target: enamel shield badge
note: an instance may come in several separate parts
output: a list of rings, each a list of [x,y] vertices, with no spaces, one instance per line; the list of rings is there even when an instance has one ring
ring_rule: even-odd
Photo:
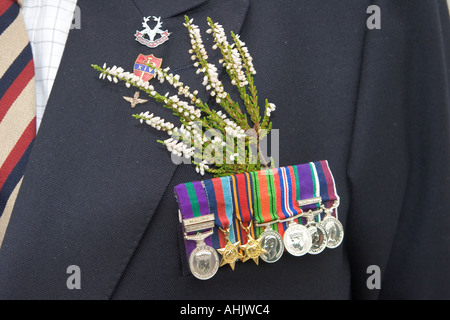
[[[162,58],[156,58],[153,54],[149,55],[146,55],[140,54],[137,58],[134,65],[134,74],[144,81],[148,81],[153,78],[154,74],[155,74],[155,70],[151,68],[148,64],[153,64],[158,68],[160,68],[162,63]]]

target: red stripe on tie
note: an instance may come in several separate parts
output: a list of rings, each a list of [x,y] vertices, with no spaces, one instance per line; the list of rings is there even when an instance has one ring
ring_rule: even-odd
[[[0,16],[10,8],[13,3],[13,1],[7,0],[3,0],[1,1],[0,2]]]
[[[26,66],[4,94],[0,101],[0,122],[1,122],[13,103],[21,93],[26,86],[33,77],[34,75],[34,65],[33,60],[30,60]]]
[[[27,127],[14,147],[11,151],[0,169],[0,191],[11,172],[19,161],[32,141],[35,137],[36,133],[36,117],[34,117]]]

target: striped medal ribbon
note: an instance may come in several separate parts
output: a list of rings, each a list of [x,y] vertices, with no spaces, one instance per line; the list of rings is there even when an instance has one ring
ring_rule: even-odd
[[[284,251],[284,245],[282,237],[277,231],[278,227],[276,223],[278,218],[271,193],[270,175],[272,171],[268,170],[261,170],[250,173],[253,183],[254,215],[254,220],[257,226],[256,231],[259,240],[261,238],[261,245],[266,251],[266,253],[260,255],[262,260],[268,263],[274,263],[280,259]]]
[[[272,174],[271,178],[273,191],[275,196],[274,200],[276,203],[276,210],[279,222],[277,227],[280,234],[283,237],[286,230],[291,222],[297,220],[302,215],[303,211],[298,205],[296,196],[297,186],[295,183],[295,173],[293,167],[283,167],[275,169],[272,169]],[[300,224],[304,224],[302,220]]]
[[[240,247],[243,251],[244,257],[242,261],[245,262],[251,259],[258,265],[259,263],[259,258],[261,254],[266,254],[267,252],[261,245],[262,238],[255,239],[255,229],[253,225],[253,194],[252,190],[253,182],[249,173],[242,173],[231,176],[233,195],[235,207],[235,225],[241,228],[236,227],[238,237],[242,244]]]
[[[186,252],[192,274],[199,279],[209,279],[216,273],[219,267],[228,264],[234,270],[236,261],[241,260],[245,262],[251,259],[258,265],[260,257],[263,261],[270,263],[278,261],[285,250],[295,256],[320,253],[326,248],[336,248],[342,242],[344,233],[342,225],[339,221],[337,210],[339,203],[335,181],[327,161],[323,160],[298,165],[269,169],[200,181],[181,184],[175,187],[175,194],[179,205],[180,219],[183,228]],[[222,257],[220,263],[218,252]]]
[[[326,190],[326,185],[321,186],[321,181],[318,174],[317,165],[320,165],[320,162],[311,162],[304,165],[302,169],[298,169],[302,177],[301,181],[305,181],[300,192],[299,204],[304,212],[303,216],[307,219],[306,227],[311,235],[311,246],[307,253],[312,254],[319,254],[327,247],[327,234],[325,229],[320,222],[321,214],[323,213],[322,202],[323,204],[322,190]]]
[[[295,178],[296,188],[296,202],[301,210],[301,219],[290,220],[288,227],[285,231],[283,238],[286,250],[294,256],[302,256],[309,252],[312,247],[313,239],[310,231],[307,226],[317,217],[320,212],[320,203],[321,205],[319,185],[314,165],[311,163],[307,163],[293,166],[293,170],[296,176]]]
[[[180,218],[182,224],[184,236],[186,253],[191,273],[197,278],[203,280],[209,279],[215,275],[219,267],[219,258],[216,250],[212,247],[213,243],[212,239],[215,215],[210,213],[206,194],[201,181],[197,181],[178,185],[174,189],[176,198],[179,206]]]
[[[257,231],[262,241],[263,248],[268,252],[260,257],[265,261],[271,263],[278,261],[284,251],[284,244],[283,237],[285,232],[288,228],[288,224],[296,219],[302,212],[296,201],[296,194],[297,186],[295,182],[295,172],[293,167],[280,167],[282,168],[262,170],[252,174],[256,187],[254,188],[255,200],[255,219],[258,227]]]
[[[227,264],[234,270],[236,261],[243,258],[239,248],[241,241],[236,241],[235,232],[236,227],[234,224],[234,213],[233,198],[231,186],[231,177],[227,176],[203,181],[204,190],[206,194],[210,212],[214,213],[216,226],[219,231],[215,232],[215,248],[220,247],[216,250],[223,256],[219,266],[223,266]]]
[[[344,232],[343,226],[338,219],[338,214],[339,198],[337,194],[335,181],[333,176],[329,167],[328,161],[324,160],[322,161],[314,162],[316,169],[320,186],[320,192],[322,200],[322,206],[324,213],[324,215],[320,223],[324,227],[327,237],[327,247],[332,249],[337,247],[343,242]]]

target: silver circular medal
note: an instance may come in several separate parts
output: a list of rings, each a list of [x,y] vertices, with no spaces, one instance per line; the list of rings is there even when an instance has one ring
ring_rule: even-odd
[[[311,222],[306,225],[306,226],[310,233],[312,238],[312,244],[310,250],[307,252],[310,254],[318,254],[322,252],[327,246],[327,234],[325,228],[320,224],[315,222]]]
[[[201,280],[207,280],[211,278],[215,275],[219,268],[219,257],[216,251],[211,247],[207,245],[198,245],[192,252],[189,258],[189,266],[192,273],[195,277]]]
[[[340,221],[334,217],[332,216],[327,216],[321,221],[321,225],[324,227],[327,234],[327,247],[332,249],[337,247],[342,243],[344,235],[344,230],[342,225]]]
[[[261,247],[268,252],[259,256],[262,260],[268,263],[273,263],[279,260],[282,255],[284,251],[284,244],[283,239],[279,233],[269,228],[267,228],[260,236],[261,240]]]
[[[311,247],[312,241],[311,234],[305,226],[295,223],[291,223],[284,233],[283,239],[286,250],[291,254],[295,256],[301,256],[307,253]]]

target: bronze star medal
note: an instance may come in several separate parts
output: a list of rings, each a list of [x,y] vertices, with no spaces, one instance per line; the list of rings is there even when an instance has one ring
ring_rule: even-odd
[[[250,227],[251,229],[252,222],[250,222],[250,226],[246,227],[241,222],[241,226],[247,233],[247,244],[240,246],[241,249],[244,250],[245,254],[243,258],[243,262],[245,262],[251,259],[258,265],[259,263],[259,257],[261,254],[265,254],[268,252],[262,247],[261,243],[263,239],[262,238],[256,239],[258,240],[253,239],[251,235],[250,234]]]
[[[229,233],[229,229],[224,230],[221,228],[219,229],[223,232],[224,232],[226,239],[227,243],[225,247],[216,250],[222,255],[222,259],[220,265],[220,267],[225,266],[223,265],[229,264],[233,271],[234,271],[235,267],[235,262],[238,260],[243,258],[242,254],[239,251],[239,249],[240,241],[239,241],[235,243],[234,244],[229,241],[228,237]]]
[[[251,259],[258,265],[259,263],[259,256],[262,254],[266,254],[267,252],[261,245],[262,238],[256,240],[254,239],[249,235],[248,236],[248,241],[246,245],[243,245],[239,247],[245,251],[245,255],[243,259],[243,263]]]
[[[233,271],[235,268],[235,263],[238,259],[242,259],[243,257],[241,253],[239,251],[239,247],[240,241],[237,242],[233,244],[227,239],[227,244],[224,248],[218,249],[217,250],[222,256],[222,261],[221,259],[220,267],[225,266],[223,265],[229,264]]]

